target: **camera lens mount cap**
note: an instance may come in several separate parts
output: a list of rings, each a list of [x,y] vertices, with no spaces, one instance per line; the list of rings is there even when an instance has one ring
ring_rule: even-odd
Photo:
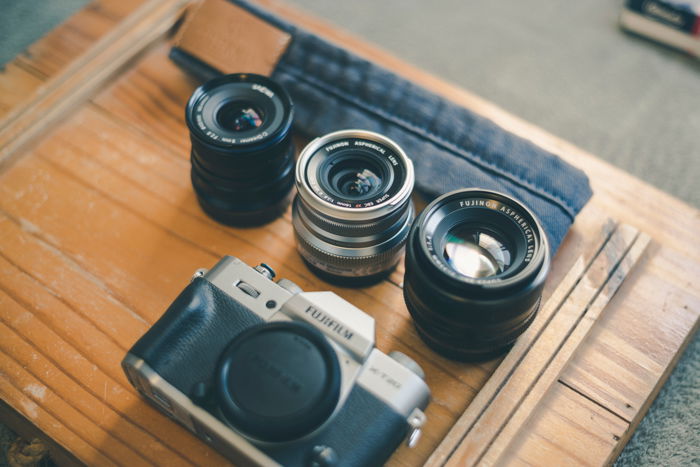
[[[219,407],[223,415],[232,427],[256,440],[271,442],[290,441],[304,436],[322,425],[332,414],[338,402],[340,393],[340,368],[335,352],[322,333],[310,325],[298,322],[281,321],[266,323],[254,326],[235,337],[221,355],[217,366],[216,385]]]

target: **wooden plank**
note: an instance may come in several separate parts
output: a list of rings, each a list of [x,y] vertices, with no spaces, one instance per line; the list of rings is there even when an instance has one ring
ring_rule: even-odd
[[[527,429],[520,431],[512,441],[509,449],[497,465],[582,465],[595,466],[606,465],[609,453],[628,429],[628,423],[595,403],[585,398],[561,384],[555,384],[546,394],[541,402],[548,410],[536,410],[527,423]]]
[[[14,108],[21,103],[42,84],[43,80],[26,70],[20,67],[15,63],[10,63],[0,70],[0,120]]]
[[[483,455],[482,459],[484,463],[492,465],[499,464],[514,439],[529,420],[531,416],[538,408],[542,398],[550,389],[551,385],[555,383],[561,372],[579,345],[587,336],[599,316],[644,252],[649,242],[649,238],[643,234],[636,234],[637,236],[625,255],[616,266],[610,272],[610,277],[598,291],[596,296],[586,307],[585,313],[579,316],[575,327],[551,359],[546,369],[537,381],[528,391],[520,404],[500,432],[497,438]],[[611,261],[613,254],[607,254],[607,260]],[[604,248],[603,254],[607,253]]]
[[[57,74],[66,68],[70,63],[83,54],[103,35],[118,24],[118,20],[103,15],[91,8],[83,8],[70,17],[67,21],[59,25],[48,33],[40,40],[30,46],[22,53],[16,57],[15,63],[19,66],[39,77],[46,79]]]
[[[117,22],[122,20],[134,12],[139,7],[143,4],[145,0],[92,0],[86,7],[86,9],[95,12],[112,19]]]
[[[63,439],[62,431],[80,432],[81,443],[69,442],[70,450],[89,465],[95,454],[89,447],[111,457],[116,463],[124,454],[116,450],[123,438],[138,451],[160,456],[149,461],[181,464],[184,458],[201,459],[201,446],[183,430],[170,424],[132,392],[118,364],[127,349],[122,339],[136,339],[147,327],[145,320],[109,295],[107,289],[53,246],[36,238],[37,226],[23,219],[21,225],[4,216],[0,230],[3,235],[0,269],[3,273],[2,290],[2,321],[6,327],[2,331],[5,356],[13,355],[40,380],[29,383],[42,397],[32,400],[61,421],[60,425],[40,423],[42,419],[32,415],[32,405],[20,402],[17,408],[13,404],[17,399],[3,391],[3,398],[33,421],[39,423],[47,434],[56,439]],[[2,374],[16,387],[28,388],[20,376],[3,369]],[[90,443],[83,437],[100,431],[103,426],[108,428],[101,443]],[[76,286],[87,291],[79,294],[71,294],[69,283],[79,279]],[[41,272],[31,277],[19,267]],[[216,454],[207,453],[208,459],[222,461]],[[95,317],[112,321],[94,323]],[[76,418],[75,413],[84,414],[90,418]],[[15,266],[8,258],[19,261],[21,266]],[[167,436],[162,433],[163,425],[167,425]]]
[[[512,452],[511,446],[518,434],[523,432],[525,426],[530,420],[535,412],[542,407],[542,400],[547,393],[553,390],[551,386],[558,386],[557,381],[563,369],[575,353],[579,346],[587,337],[593,326],[627,277],[645,252],[651,239],[644,233],[637,233],[633,242],[618,263],[610,272],[609,277],[604,284],[598,291],[596,297],[588,304],[584,313],[578,317],[578,321],[574,328],[551,359],[546,369],[537,381],[526,394],[523,400],[483,457],[484,462],[491,465],[500,464],[507,453]],[[608,262],[612,260],[612,254],[607,257]]]
[[[648,400],[648,394],[641,389],[650,385],[673,364],[679,355],[674,346],[679,340],[678,329],[688,329],[691,334],[697,329],[698,323],[695,314],[700,306],[700,291],[693,281],[700,276],[700,271],[687,262],[682,254],[667,251],[661,256],[660,245],[654,245],[644,268],[644,274],[634,274],[635,289],[622,289],[620,300],[636,312],[634,316],[613,314],[601,317],[601,326],[593,335],[599,345],[581,350],[562,375],[562,380],[581,393],[598,401],[627,420],[632,420]],[[639,293],[644,290],[655,291],[655,293]]]

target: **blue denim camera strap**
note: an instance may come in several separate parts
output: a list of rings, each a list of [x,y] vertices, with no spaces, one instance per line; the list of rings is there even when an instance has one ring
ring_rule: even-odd
[[[291,42],[273,70],[272,77],[288,90],[295,105],[295,128],[304,134],[316,136],[340,129],[354,128],[371,130],[386,135],[401,145],[414,163],[417,189],[428,199],[459,188],[486,188],[509,194],[522,202],[535,212],[548,236],[552,252],[556,251],[577,214],[592,195],[586,174],[530,142],[505,130],[494,123],[383,68],[319,37],[278,18],[260,7],[245,0],[229,0],[291,35]]]

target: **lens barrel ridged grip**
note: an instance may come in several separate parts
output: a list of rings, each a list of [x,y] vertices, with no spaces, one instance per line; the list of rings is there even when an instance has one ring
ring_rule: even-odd
[[[310,209],[302,202],[298,202],[299,215],[303,216],[306,224],[311,223],[316,226],[319,230],[331,233],[334,235],[355,237],[375,235],[391,231],[392,228],[399,227],[407,222],[407,217],[413,218],[414,212],[412,204],[408,199],[409,204],[408,209],[398,209],[391,215],[373,221],[363,222],[345,222],[329,218],[319,214]]]
[[[390,249],[374,255],[354,257],[334,255],[315,247],[295,232],[299,253],[308,265],[313,267],[316,272],[321,274],[325,280],[335,283],[346,284],[345,280],[357,278],[356,285],[361,285],[364,281],[360,276],[368,276],[375,280],[387,275],[397,266],[405,248],[404,241],[400,241]],[[370,283],[373,281],[368,279]]]

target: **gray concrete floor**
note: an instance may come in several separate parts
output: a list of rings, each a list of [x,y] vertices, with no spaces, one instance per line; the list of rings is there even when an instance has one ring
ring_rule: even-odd
[[[585,2],[546,0],[484,2],[399,0],[336,2],[320,0],[288,0],[293,3],[395,53],[402,58],[498,104],[505,109],[601,157],[693,205],[700,207],[700,140],[700,61],[619,31],[617,19],[623,1],[589,0]],[[696,337],[618,461],[620,465],[700,465],[700,340]],[[4,63],[87,2],[83,0],[0,0],[0,64]]]

